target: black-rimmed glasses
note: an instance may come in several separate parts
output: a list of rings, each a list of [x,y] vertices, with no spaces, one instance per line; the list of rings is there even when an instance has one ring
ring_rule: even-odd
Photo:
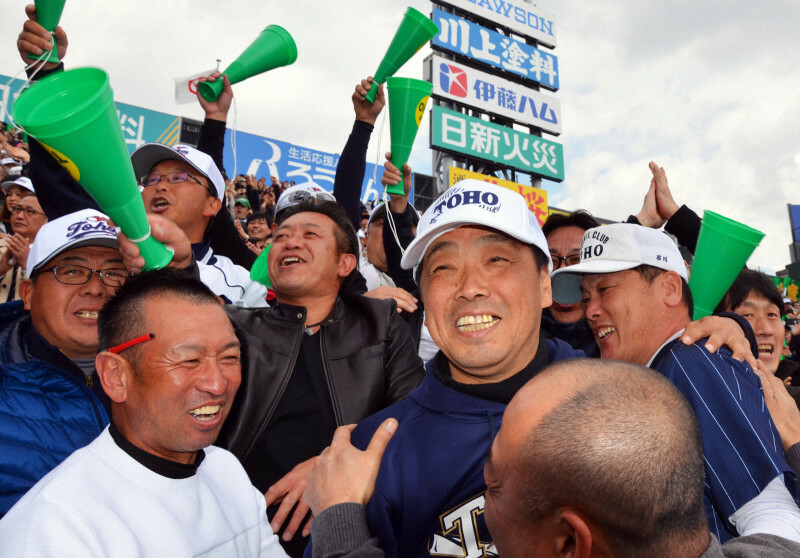
[[[63,284],[74,285],[79,285],[86,284],[94,273],[97,273],[103,284],[112,287],[117,287],[123,284],[128,276],[127,270],[123,268],[108,268],[100,270],[92,269],[84,266],[69,264],[61,264],[50,268],[41,270],[40,273],[43,273],[52,271],[57,281]]]
[[[565,257],[558,256],[551,253],[551,258],[553,261],[553,270],[558,269],[563,266],[571,266],[580,263],[580,254],[569,255]]]
[[[216,191],[212,191],[211,187],[204,184],[196,177],[190,173],[185,171],[175,171],[177,172],[163,173],[165,174],[152,173],[140,177],[139,184],[144,187],[150,187],[155,186],[161,182],[162,178],[165,179],[168,184],[178,184],[183,183],[190,179],[200,185],[208,191],[210,195],[216,197],[217,195]]]
[[[15,214],[24,212],[27,216],[31,217],[38,214],[41,215],[45,215],[45,213],[26,206],[21,205],[17,205],[10,211]]]

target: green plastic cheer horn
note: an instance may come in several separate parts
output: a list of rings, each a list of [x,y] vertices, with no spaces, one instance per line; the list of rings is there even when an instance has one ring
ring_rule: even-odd
[[[705,210],[691,271],[689,284],[694,302],[693,320],[697,320],[712,314],[714,309],[728,290],[764,236],[762,232],[711,211]]]
[[[389,110],[392,162],[402,173],[402,169],[409,159],[415,138],[433,86],[430,82],[409,78],[391,77],[386,79],[389,96]],[[402,181],[396,185],[387,185],[386,189],[389,194],[405,195],[404,187]]]
[[[227,67],[224,72],[232,85],[255,75],[266,72],[275,68],[290,65],[296,61],[298,52],[294,39],[286,30],[277,25],[270,25],[264,29],[236,60]],[[198,91],[208,102],[214,102],[224,88],[222,78],[212,82],[199,82]]]
[[[13,107],[13,118],[49,152],[98,203],[101,208],[122,230],[127,237],[137,244],[146,263],[144,269],[160,269],[172,260],[173,251],[152,237],[144,206],[119,122],[108,77],[104,71],[96,68],[80,68],[51,75],[35,83],[21,94]]]
[[[413,56],[423,45],[434,37],[439,31],[438,26],[426,16],[412,7],[408,7],[403,19],[393,38],[385,55],[375,73],[372,86],[365,99],[373,104],[377,94],[379,86],[396,73],[398,69]]]

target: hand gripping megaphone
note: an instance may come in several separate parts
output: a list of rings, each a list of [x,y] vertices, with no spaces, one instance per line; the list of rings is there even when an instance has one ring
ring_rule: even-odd
[[[280,67],[290,65],[296,61],[298,52],[295,42],[290,34],[284,29],[277,25],[270,25],[264,29],[236,60],[227,67],[224,72],[232,85],[255,75]],[[198,91],[208,102],[214,102],[222,90],[224,84],[220,78],[213,82],[199,82]]]
[[[157,269],[166,266],[172,260],[172,251],[151,237],[144,206],[119,122],[108,77],[104,71],[96,68],[81,68],[53,74],[35,83],[21,94],[15,103],[12,111],[14,120],[43,146],[99,204],[102,210],[120,227],[127,237],[137,244],[146,263],[144,269]]]
[[[59,63],[56,40],[54,34],[60,20],[66,0],[35,0],[34,2],[36,9],[36,20],[44,29],[50,33],[53,44],[53,49],[46,61],[50,62]],[[28,58],[40,60],[41,55],[28,54]]]
[[[414,141],[430,95],[433,87],[432,83],[417,79],[396,77],[389,77],[387,81],[389,100],[390,129],[392,162],[401,173],[410,156]],[[387,185],[386,189],[389,194],[405,195],[403,181],[396,185]]]
[[[379,85],[385,82],[387,78],[393,76],[401,66],[411,58],[423,45],[434,37],[439,31],[438,26],[422,13],[412,7],[408,7],[403,19],[394,36],[384,57],[375,73],[373,85],[365,98],[368,102],[373,103],[377,94]]]

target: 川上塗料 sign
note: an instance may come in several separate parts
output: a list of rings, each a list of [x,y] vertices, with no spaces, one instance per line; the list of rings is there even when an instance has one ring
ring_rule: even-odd
[[[433,47],[438,47],[488,65],[535,81],[545,88],[559,90],[559,74],[557,57],[549,53],[456,16],[438,9],[433,9],[433,20],[441,30],[432,40]]]
[[[561,144],[470,116],[435,105],[432,111],[431,144],[434,148],[496,163],[530,173],[540,177],[561,182],[564,178],[563,148]]]

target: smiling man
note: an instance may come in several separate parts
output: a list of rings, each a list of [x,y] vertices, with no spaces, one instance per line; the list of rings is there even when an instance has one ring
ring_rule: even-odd
[[[706,467],[705,508],[711,531],[722,543],[738,535],[760,532],[800,541],[800,511],[796,503],[797,494],[796,477],[786,462],[777,433],[765,404],[759,381],[748,364],[734,360],[725,346],[712,355],[702,342],[684,346],[680,339],[693,311],[687,271],[677,246],[662,232],[632,224],[615,224],[588,230],[583,237],[580,264],[557,270],[553,276],[554,299],[566,304],[581,300],[586,304],[586,317],[600,347],[601,358],[620,360],[646,366],[659,372],[672,381],[689,401],[699,421]]]
[[[0,384],[0,484],[0,516],[4,513],[35,483],[76,449],[90,443],[109,422],[105,405],[108,401],[96,374],[94,360],[98,347],[97,314],[107,298],[128,278],[118,248],[115,229],[109,226],[107,216],[92,210],[84,210],[54,220],[42,226],[36,241],[31,245],[27,261],[28,278],[19,286],[22,300],[0,305],[0,361],[3,365]]]
[[[483,518],[485,482],[481,471],[506,407],[516,391],[550,362],[583,355],[560,341],[539,339],[542,308],[551,305],[549,249],[537,221],[520,195],[501,187],[475,180],[463,180],[441,195],[419,220],[418,235],[406,250],[401,263],[405,269],[416,268],[427,328],[440,350],[428,364],[424,381],[409,397],[362,422],[353,433],[354,443],[363,450],[382,421],[393,416],[401,425],[387,447],[367,514],[370,528],[389,557],[436,556],[479,556],[492,553],[493,543]]]
[[[0,554],[11,556],[127,556],[285,556],[267,521],[263,496],[252,485],[234,455],[212,446],[232,405],[241,380],[239,341],[217,297],[200,282],[172,269],[141,274],[126,283],[102,309],[99,321],[100,341],[104,349],[95,359],[103,387],[111,399],[112,423],[93,443],[75,453],[38,484],[0,521]]]

